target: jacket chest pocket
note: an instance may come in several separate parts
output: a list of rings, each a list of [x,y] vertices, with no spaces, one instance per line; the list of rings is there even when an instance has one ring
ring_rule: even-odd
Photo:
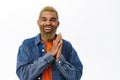
[[[32,53],[33,55],[32,56],[34,60],[36,60],[43,56],[43,54],[44,56],[46,52],[44,47],[40,46],[36,46],[32,49]]]

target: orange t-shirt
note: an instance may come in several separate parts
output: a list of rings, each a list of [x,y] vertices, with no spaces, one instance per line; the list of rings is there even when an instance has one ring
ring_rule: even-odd
[[[48,68],[44,70],[42,77],[42,80],[52,80],[52,64],[51,66],[50,64]],[[45,42],[46,50],[47,53],[51,48],[52,46],[52,42]]]

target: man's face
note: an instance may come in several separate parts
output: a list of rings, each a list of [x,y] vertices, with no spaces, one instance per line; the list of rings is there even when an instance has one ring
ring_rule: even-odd
[[[51,11],[43,11],[41,14],[40,19],[39,17],[38,23],[41,33],[41,35],[47,37],[51,37],[55,35],[57,28],[59,25],[59,24],[56,13]]]

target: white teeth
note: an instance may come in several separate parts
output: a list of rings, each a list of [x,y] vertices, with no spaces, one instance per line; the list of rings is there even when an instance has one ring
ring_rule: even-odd
[[[44,28],[47,29],[52,29],[50,28]]]
[[[50,27],[45,27],[45,29],[53,29]]]

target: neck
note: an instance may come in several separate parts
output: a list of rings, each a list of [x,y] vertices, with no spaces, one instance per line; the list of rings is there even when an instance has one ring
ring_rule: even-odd
[[[41,35],[41,40],[44,42],[51,42],[57,37],[55,35],[51,36],[49,36]]]

